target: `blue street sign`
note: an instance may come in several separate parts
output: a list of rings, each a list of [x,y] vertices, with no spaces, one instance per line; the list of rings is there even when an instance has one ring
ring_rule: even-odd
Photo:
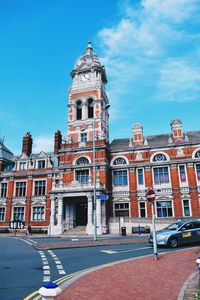
[[[98,200],[108,200],[109,198],[109,196],[107,195],[97,195],[96,198]]]

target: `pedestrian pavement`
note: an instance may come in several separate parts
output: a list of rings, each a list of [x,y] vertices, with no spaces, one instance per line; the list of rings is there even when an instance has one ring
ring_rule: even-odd
[[[71,241],[63,241],[62,239],[59,241],[54,241],[54,239],[51,240],[53,241],[43,241],[37,244],[34,244],[34,247],[38,250],[60,249],[70,248],[87,247],[103,246],[110,245],[130,244],[137,243],[143,243],[148,241],[148,237],[147,235],[145,236],[139,236],[141,237],[136,236],[118,237],[117,238],[112,236],[112,237],[104,239],[105,238],[98,238],[95,242],[92,238],[88,239],[80,239],[79,237],[75,238],[72,238]]]
[[[103,268],[98,268],[88,273],[83,276],[79,276],[72,281],[70,285],[66,282],[60,286],[63,291],[55,300],[87,300],[89,299],[96,300],[171,300],[184,299],[184,292],[182,288],[184,284],[192,274],[198,270],[195,262],[200,253],[200,248],[196,247],[163,254],[159,254],[159,259],[156,261],[154,255],[135,259],[130,259],[124,262],[112,263]]]

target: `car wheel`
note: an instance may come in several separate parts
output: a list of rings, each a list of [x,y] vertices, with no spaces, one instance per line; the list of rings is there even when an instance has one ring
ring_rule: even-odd
[[[168,243],[169,247],[174,248],[178,247],[178,242],[177,238],[173,237],[169,239]]]

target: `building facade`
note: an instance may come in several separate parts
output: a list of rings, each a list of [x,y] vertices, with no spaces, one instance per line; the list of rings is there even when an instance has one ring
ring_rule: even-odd
[[[21,155],[15,156],[5,147],[4,142],[0,139],[0,228],[5,229],[9,228],[11,220],[20,220],[24,222],[26,228],[30,223],[33,228],[48,229],[49,234],[54,235],[82,226],[87,234],[93,234],[95,212],[97,227],[97,234],[103,234],[107,225],[114,234],[113,221],[118,219],[131,224],[146,223],[151,217],[151,208],[145,197],[147,188],[153,188],[156,194],[155,209],[157,220],[164,220],[167,224],[178,218],[200,218],[200,131],[183,132],[181,120],[176,119],[171,122],[171,131],[167,134],[144,136],[142,124],[135,124],[132,129],[132,136],[128,138],[120,138],[109,142],[109,115],[108,110],[109,102],[106,92],[107,79],[105,69],[101,64],[98,56],[94,53],[90,41],[85,52],[78,58],[71,74],[72,84],[69,90],[67,135],[63,136],[59,130],[55,132],[54,141],[54,152],[50,153],[41,152],[37,154],[32,153],[32,138],[29,132],[23,137]],[[99,195],[108,195],[108,200],[99,200]],[[94,192],[97,198],[94,202]]]

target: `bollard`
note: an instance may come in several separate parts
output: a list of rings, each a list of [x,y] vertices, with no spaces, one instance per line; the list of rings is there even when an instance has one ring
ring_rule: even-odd
[[[139,224],[138,226],[138,234],[139,238],[141,234],[141,229]]]
[[[198,265],[199,277],[199,286],[200,284],[200,255],[196,261],[197,267]]]
[[[42,296],[42,300],[55,300],[56,298],[62,291],[59,286],[55,283],[51,282],[48,283],[43,285],[43,287],[39,289],[38,293]]]

